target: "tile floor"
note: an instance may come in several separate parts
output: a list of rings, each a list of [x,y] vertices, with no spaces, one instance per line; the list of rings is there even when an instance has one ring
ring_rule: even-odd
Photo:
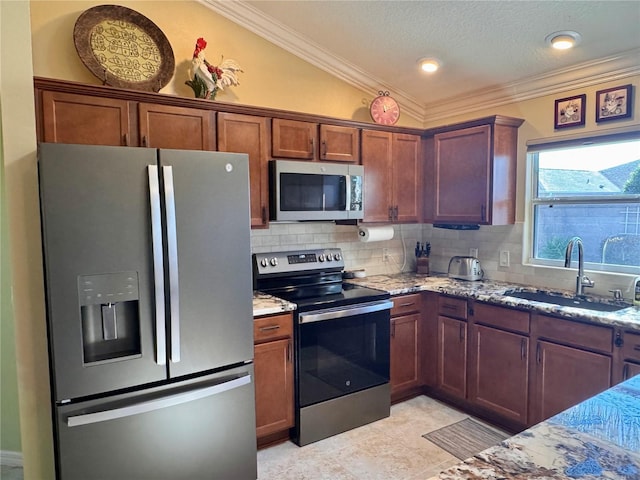
[[[426,480],[452,465],[459,463],[457,458],[425,439],[422,435],[465,419],[467,415],[425,395],[392,406],[390,417],[301,448],[289,442],[258,451],[258,480]],[[22,480],[22,468],[2,466],[0,480]]]
[[[289,442],[258,451],[258,480],[427,480],[442,470],[461,462],[457,458],[425,439],[422,435],[463,420],[467,415],[429,397],[421,396],[392,406],[390,417],[303,447],[299,447]]]

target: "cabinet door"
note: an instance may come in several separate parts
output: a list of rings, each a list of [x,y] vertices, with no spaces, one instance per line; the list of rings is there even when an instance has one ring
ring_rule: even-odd
[[[624,362],[622,376],[623,381],[631,378],[635,376],[640,374],[640,364],[632,362]]]
[[[434,222],[472,223],[485,224],[490,223],[489,210],[491,194],[490,190],[491,154],[491,126],[484,125],[434,135],[435,160],[434,171]]]
[[[272,125],[272,152],[274,158],[288,158],[313,160],[317,159],[317,124],[309,122],[286,120],[274,118]]]
[[[249,155],[250,181],[251,227],[268,227],[268,161],[270,157],[269,146],[270,137],[269,124],[269,119],[263,117],[226,113],[218,113],[217,121],[218,143],[218,150],[227,152],[244,153]]]
[[[466,387],[467,381],[466,377],[467,365],[467,322],[456,320],[448,317],[438,316],[438,335],[439,339],[438,352],[438,388],[443,392],[461,399],[466,399]]]
[[[392,134],[390,132],[362,130],[362,163],[365,168],[364,189],[364,222],[391,222],[392,196],[392,187],[390,179],[391,171]]]
[[[390,375],[391,392],[392,396],[400,391],[419,386],[419,350],[418,343],[419,335],[420,313],[391,318]]]
[[[359,128],[348,127],[320,124],[320,159],[324,161],[336,161],[352,163],[360,163],[360,143]]]
[[[213,112],[208,110],[144,103],[140,103],[138,108],[139,112],[139,126],[141,145],[147,147],[173,149],[200,150],[215,150],[215,132],[213,122]]]
[[[130,105],[127,101],[77,94],[42,91],[42,131],[39,138],[44,142],[97,145],[124,146],[137,144],[131,137]]]
[[[393,134],[392,153],[392,170],[394,221],[401,223],[418,223],[422,216],[422,181],[421,143],[419,136],[406,134]]]
[[[473,325],[471,329],[470,346],[470,369],[469,400],[479,406],[490,410],[503,417],[525,425],[527,421],[528,391],[528,357],[529,339],[524,336],[481,325]]]
[[[260,437],[292,427],[294,423],[293,400],[293,371],[291,338],[287,338],[255,345],[254,367],[255,371],[256,421],[256,435]]]
[[[536,347],[536,355],[533,363],[535,372],[531,406],[531,423],[537,423],[550,417],[572,406],[609,388],[611,384],[611,357],[544,341],[538,341]]]

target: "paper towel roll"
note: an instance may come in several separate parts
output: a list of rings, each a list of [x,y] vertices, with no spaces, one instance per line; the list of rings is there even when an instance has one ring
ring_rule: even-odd
[[[384,241],[392,239],[394,235],[394,228],[391,226],[383,226],[367,227],[361,226],[363,227],[359,227],[359,232],[358,232],[360,241],[363,242]]]

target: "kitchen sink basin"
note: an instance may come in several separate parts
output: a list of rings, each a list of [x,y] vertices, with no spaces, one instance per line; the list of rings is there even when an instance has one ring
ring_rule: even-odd
[[[566,297],[559,293],[547,292],[515,291],[507,291],[503,294],[506,296],[551,304],[585,309],[604,312],[611,312],[621,310],[630,306],[624,303],[608,303],[596,301],[575,297]]]

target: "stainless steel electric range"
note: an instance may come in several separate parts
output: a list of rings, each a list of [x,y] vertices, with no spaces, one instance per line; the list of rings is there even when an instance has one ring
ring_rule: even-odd
[[[390,406],[389,368],[390,362],[390,310],[393,305],[389,293],[343,282],[344,259],[339,248],[253,254],[254,289],[294,302],[298,306],[294,316],[295,384],[295,412],[296,422],[292,437],[297,444],[302,446],[377,420],[389,416]]]

